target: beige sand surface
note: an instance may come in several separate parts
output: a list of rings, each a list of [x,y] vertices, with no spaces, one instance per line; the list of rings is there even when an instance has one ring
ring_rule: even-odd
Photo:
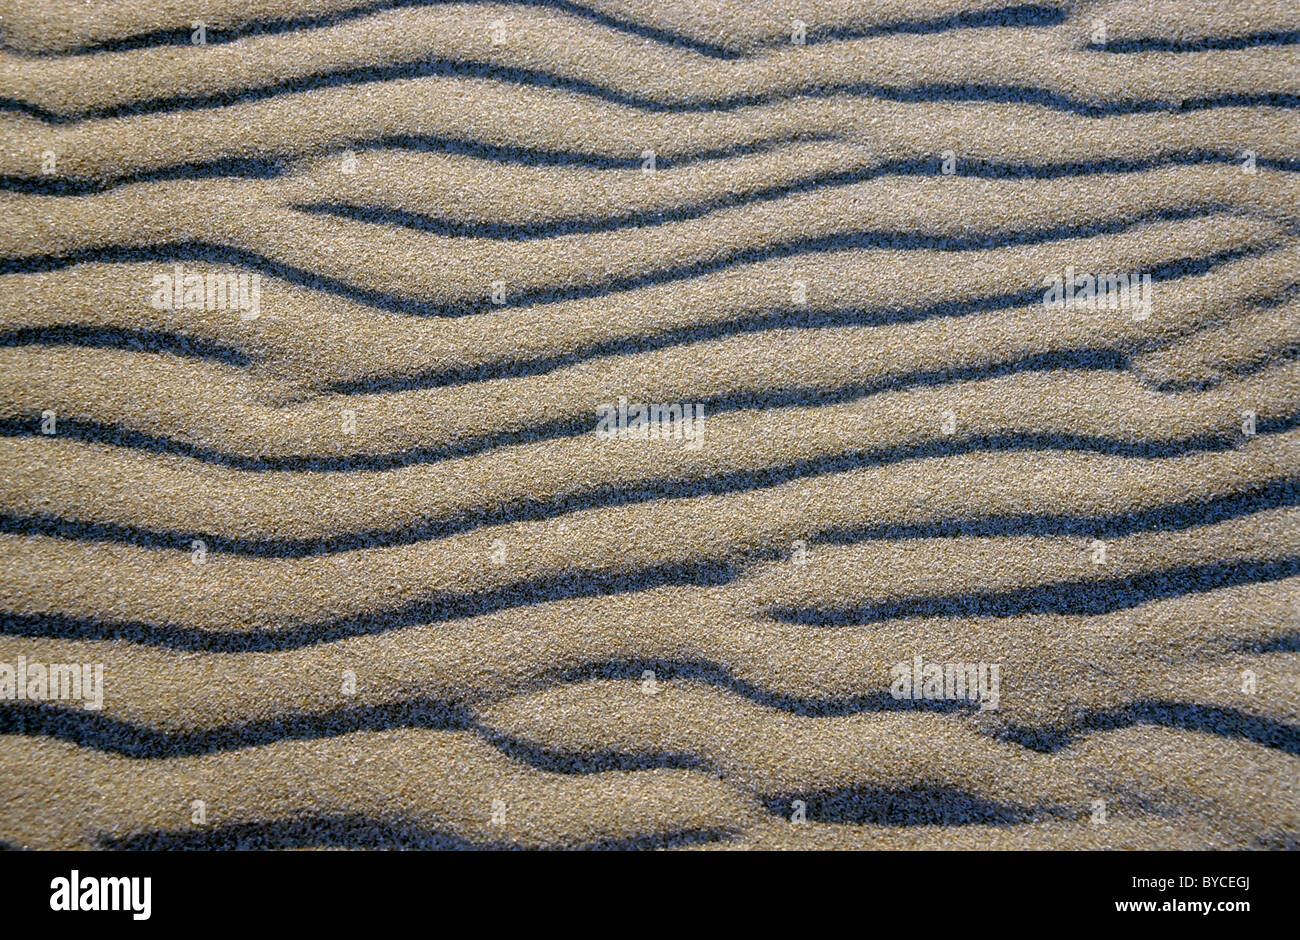
[[[1300,52],[1294,3],[1120,0],[1018,9],[1000,0],[807,0],[780,8],[709,0],[366,4],[353,0],[0,1],[0,820],[0,844],[36,848],[423,847],[817,849],[1288,848],[1300,842]],[[102,665],[103,708],[6,698],[5,671],[19,663]],[[603,439],[594,433],[600,408],[623,400],[704,408],[699,440]],[[1151,275],[1150,305],[1046,306],[1045,285],[1066,274]],[[219,303],[153,304],[155,276],[256,276],[258,316]],[[897,693],[897,670],[918,660],[997,676],[996,699]]]

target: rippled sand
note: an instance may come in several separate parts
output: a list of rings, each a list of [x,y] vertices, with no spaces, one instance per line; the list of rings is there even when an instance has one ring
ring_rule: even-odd
[[[801,4],[797,17],[714,0],[359,4],[354,0],[4,3],[0,19],[0,846],[43,848],[1294,848],[1300,835],[1300,293],[1300,19],[1291,3],[1097,2],[1062,8],[979,0]],[[5,668],[22,663],[103,665],[103,707],[7,697]],[[602,439],[596,417],[620,403],[678,404],[704,417],[682,440]],[[1149,302],[1047,307],[1045,285],[1065,275],[1149,275]],[[157,277],[246,278],[242,305],[206,293],[159,304]],[[899,677],[927,664],[969,667],[984,683],[979,701],[949,685],[900,692]]]

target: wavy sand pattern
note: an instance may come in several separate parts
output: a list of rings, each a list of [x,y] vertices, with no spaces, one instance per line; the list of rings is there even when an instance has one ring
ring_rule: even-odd
[[[24,4],[0,1],[0,827],[0,844],[36,848],[1280,848],[1300,842],[1300,15],[1281,2],[808,1],[780,9],[710,0],[497,0],[250,0]],[[619,399],[703,409],[673,440],[602,437],[597,417]],[[102,701],[54,692],[34,684],[31,664],[102,665]],[[1066,276],[1137,274],[1132,291],[1048,306],[1044,286]],[[918,663],[970,665],[981,698],[954,682],[898,686]],[[207,278],[190,299],[156,278]]]

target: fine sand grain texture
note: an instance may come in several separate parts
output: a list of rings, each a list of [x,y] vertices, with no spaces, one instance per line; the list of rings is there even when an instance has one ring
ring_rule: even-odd
[[[1300,846],[1300,14],[1293,2],[903,0],[454,2],[331,0],[0,0],[0,845],[31,848],[1262,849]]]

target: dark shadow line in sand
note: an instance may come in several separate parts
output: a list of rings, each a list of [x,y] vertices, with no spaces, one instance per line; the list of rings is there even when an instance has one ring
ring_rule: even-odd
[[[596,359],[639,354],[729,337],[778,330],[796,330],[859,326],[891,326],[994,312],[1041,302],[1042,290],[1034,288],[1012,293],[905,308],[847,308],[812,310],[784,308],[746,312],[735,318],[714,323],[681,326],[625,338],[595,342],[566,353],[519,360],[498,360],[470,366],[453,366],[421,373],[341,380],[325,386],[321,391],[331,394],[376,394],[448,387],[502,379],[538,376]],[[901,373],[850,386],[865,390],[910,387],[912,376],[942,373],[956,375],[968,370],[974,377],[1009,365],[1005,362],[976,364],[926,372]],[[1127,368],[1127,355],[1112,349],[1090,348],[1040,353],[1018,361],[1057,356],[1068,362],[1087,354],[1100,363],[1118,357],[1124,363],[1114,368]],[[809,388],[805,399],[809,404],[822,399]],[[715,397],[723,411],[726,403]],[[785,393],[775,393],[775,402]]]
[[[806,44],[812,44],[898,34],[931,34],[971,28],[1026,28],[1056,26],[1066,21],[1065,9],[1045,4],[1012,4],[1000,9],[962,11],[946,16],[906,19],[869,27],[836,27],[812,30],[806,34]],[[321,29],[389,10],[443,5],[449,0],[381,0],[330,13],[256,20],[233,28],[208,28],[206,42],[213,46],[251,37]],[[612,30],[716,59],[740,59],[747,55],[726,46],[614,15],[568,0],[512,0],[517,5],[545,8],[585,19]],[[98,41],[55,52],[29,52],[11,47],[0,47],[5,51],[34,58],[58,58],[170,45],[191,45],[193,31],[189,26],[154,30],[125,37]],[[477,0],[455,0],[459,3],[471,3]]]
[[[546,772],[576,775],[618,770],[689,769],[717,772],[708,760],[695,754],[666,752],[576,751],[554,748],[505,734],[475,719],[465,707],[452,701],[421,698],[384,703],[346,706],[319,713],[298,712],[243,723],[176,731],[158,730],[85,708],[33,702],[0,702],[0,735],[47,737],[108,753],[146,760],[195,756],[269,745],[281,741],[326,739],[354,733],[411,729],[471,732],[512,759]],[[814,698],[769,691],[736,676],[725,667],[703,660],[641,658],[597,661],[547,672],[505,693],[515,695],[596,680],[642,681],[646,671],[653,671],[657,682],[684,680],[706,683],[768,708],[808,717],[828,717],[881,712],[918,712],[952,714],[972,708],[963,702],[897,699],[883,691],[842,698]]]
[[[1073,515],[1066,513],[1029,513],[999,517],[975,517],[920,523],[886,523],[853,527],[833,526],[814,534],[810,540],[815,543],[850,544],[866,541],[889,541],[919,538],[995,537],[1044,535],[1089,538],[1117,538],[1140,532],[1163,530],[1178,530],[1230,520],[1272,508],[1300,504],[1300,477],[1285,476],[1224,496],[1196,499],[1146,510],[1123,511],[1092,516]]]
[[[592,343],[567,353],[441,368],[436,371],[341,380],[321,386],[322,394],[382,394],[541,375],[594,359],[636,354],[769,330],[901,325],[939,318],[957,318],[1029,305],[1042,300],[1038,287],[1021,291],[909,307],[820,309],[780,308],[748,311],[728,321],[668,328],[657,332]],[[71,418],[59,433],[76,439],[180,455],[242,470],[300,470],[330,472],[388,469],[472,454],[496,447],[585,433],[590,425],[581,421],[563,421],[513,432],[504,432],[434,448],[417,448],[386,454],[360,454],[325,457],[254,455],[220,451],[194,442],[145,433],[124,426]],[[948,376],[937,381],[967,381],[1024,369],[1087,368],[1086,359],[1098,362],[1097,368],[1128,368],[1126,355],[1103,347],[1034,354],[1024,359],[889,376],[837,389],[798,389],[709,399],[710,413],[747,407],[745,400],[765,400],[763,407],[781,407],[781,401],[809,405],[847,400],[862,394],[932,383],[931,377]],[[257,360],[241,350],[194,336],[71,324],[17,329],[0,336],[0,345],[67,344],[100,348],[139,349],[216,359],[243,367]],[[1260,252],[1247,248],[1198,259],[1183,259],[1155,269],[1152,282],[1176,269],[1205,273],[1217,264]],[[1239,378],[1294,358],[1300,351],[1288,345],[1230,371]],[[39,416],[0,418],[0,436],[36,434]],[[1201,382],[1144,382],[1158,392],[1203,391],[1222,383],[1220,377]],[[1265,298],[1243,302],[1261,304],[1271,302]]]
[[[242,631],[207,630],[180,625],[16,612],[0,613],[0,634],[78,640],[117,640],[177,650],[220,652],[265,652],[297,649],[354,636],[375,635],[414,626],[453,621],[501,610],[528,607],[562,599],[610,596],[666,586],[714,586],[731,582],[753,564],[785,557],[788,549],[783,545],[752,551],[743,559],[685,562],[624,571],[572,570],[476,592],[445,592],[400,606],[334,619],[279,628]],[[857,540],[950,537],[957,535],[1003,536],[1010,535],[1082,535],[1092,538],[1163,529],[1187,528],[1235,518],[1282,505],[1294,505],[1300,497],[1300,485],[1289,479],[1233,496],[1098,517],[1035,515],[882,526],[853,533]],[[1210,584],[1183,578],[1136,585],[1150,600],[1212,590],[1230,583],[1243,584],[1254,579],[1272,581],[1293,575],[1300,559],[1203,567],[1200,577],[1231,579]],[[815,533],[812,542],[831,541],[825,533]],[[844,533],[832,533],[842,542]]]
[[[285,173],[286,164],[277,160],[262,158],[230,158],[221,160],[175,164],[154,170],[114,176],[105,179],[87,178],[0,176],[0,190],[33,195],[66,196],[82,196],[96,194],[123,186],[174,180],[192,180],[234,177],[245,179],[273,179]]]
[[[882,327],[918,323],[933,319],[955,318],[1042,304],[1043,290],[1035,287],[1016,291],[902,307],[840,308],[806,308],[778,307],[737,311],[732,318],[709,323],[675,326],[644,333],[593,342],[570,351],[524,359],[500,359],[474,364],[446,366],[420,372],[343,379],[326,384],[319,391],[334,394],[376,394],[455,386],[493,380],[541,375],[591,360],[642,353],[759,332],[861,326]],[[1180,259],[1149,268],[1153,283],[1207,274],[1224,264],[1269,253],[1273,247],[1231,249],[1201,257]],[[1103,347],[1088,348],[1099,359],[1120,355],[1116,350]],[[1080,356],[1086,350],[1063,350],[1034,355]],[[1252,297],[1234,304],[1243,307],[1262,302]]]
[[[690,754],[558,750],[510,736],[477,722],[466,708],[450,700],[420,698],[383,703],[346,706],[319,713],[299,712],[235,724],[170,731],[151,728],[94,710],[50,704],[0,702],[0,734],[52,738],[82,747],[142,760],[173,759],[260,747],[279,742],[327,739],[360,732],[377,732],[404,729],[469,732],[477,735],[507,757],[546,772],[576,775],[613,771],[635,771],[651,769],[710,769],[706,760]]]
[[[404,133],[359,139],[350,144],[355,151],[397,149],[415,152],[447,153],[502,164],[530,167],[578,167],[591,169],[643,171],[643,158],[639,152],[621,156],[569,150],[547,150],[524,146],[496,144],[484,141],[433,134]],[[838,139],[833,134],[792,132],[732,146],[699,150],[670,157],[662,153],[656,156],[656,170],[663,170],[705,163],[726,161],[735,157],[765,153],[793,143],[824,142]],[[1300,169],[1300,159],[1295,164]]]
[[[1156,37],[1147,37],[1118,40],[1109,40],[1103,43],[1088,43],[1084,48],[1089,50],[1110,53],[1135,53],[1148,52],[1171,53],[1189,53],[1211,51],[1229,51],[1242,50],[1263,46],[1300,44],[1300,31],[1275,30],[1257,32],[1239,36],[1205,37],[1193,40],[1185,40]]]
[[[856,785],[807,793],[794,793],[767,796],[762,799],[768,811],[791,819],[796,799],[803,802],[807,821],[821,823],[905,827],[909,826],[1014,825],[1058,819],[1074,819],[1086,814],[1086,810],[1055,806],[1020,806],[987,799],[960,788],[925,784],[916,786],[891,788]]]
[[[1283,653],[1291,653],[1300,652],[1300,631],[1290,631],[1263,641],[1244,641],[1233,648],[1237,651],[1258,654]]]
[[[587,344],[572,351],[523,359],[504,359],[413,373],[338,380],[320,387],[325,394],[376,394],[455,386],[476,382],[541,375],[594,359],[630,355],[735,336],[782,329],[815,329],[854,326],[891,326],[994,312],[1042,302],[1042,291],[1036,287],[1011,292],[904,307],[810,309],[787,307],[753,309],[715,323],[691,324]],[[352,466],[374,469],[426,462],[479,451],[497,436],[486,435],[477,442],[441,449],[418,449],[387,455],[359,455],[328,458],[257,456],[224,453],[190,442],[149,435],[123,427],[75,420],[68,433],[145,449],[179,453],[207,461],[250,470],[294,467],[345,471]],[[106,328],[73,324],[15,330],[13,344],[23,344],[45,332],[58,342],[75,342],[80,330],[91,338],[75,344],[135,349],[134,331]],[[1240,248],[1168,262],[1147,270],[1154,282],[1202,275],[1235,260],[1268,254],[1271,246]],[[1101,361],[1121,354],[1112,349],[1097,348],[1041,353],[1036,357],[1060,356],[1071,362],[1090,355]],[[852,386],[864,389],[906,387],[910,373]],[[498,439],[515,443],[545,438],[546,430],[540,428],[506,433]],[[158,351],[179,352],[183,343],[226,350],[201,338],[180,336],[172,349],[157,341]],[[1167,383],[1151,385],[1158,391],[1195,391],[1205,383]],[[0,434],[26,434],[24,418],[5,419]],[[1003,369],[1004,362],[934,371],[955,375],[965,368],[978,378],[981,369]],[[1286,293],[1242,301],[1242,305],[1263,305],[1290,299]],[[557,425],[550,437],[587,430],[580,423],[567,428]],[[1241,375],[1266,367],[1278,356],[1236,370]],[[240,350],[230,349],[230,355],[251,359]],[[819,393],[809,392],[807,402],[817,401]]]
[[[1040,28],[1061,25],[1067,21],[1068,16],[1066,8],[1049,4],[1028,3],[1015,5],[993,10],[969,10],[931,19],[919,19],[874,27],[843,26],[807,30],[806,43],[810,45],[860,39],[895,34],[927,34],[972,28]],[[780,45],[790,41],[783,37]]]
[[[1218,370],[1208,378],[1183,381],[1151,381],[1143,377],[1144,384],[1155,391],[1166,393],[1202,392],[1220,386],[1229,378],[1239,379],[1258,374],[1269,369],[1300,359],[1300,343],[1287,343],[1264,349],[1247,361],[1234,363],[1215,363]]]
[[[733,318],[710,323],[686,324],[639,334],[593,342],[570,351],[524,359],[501,359],[469,365],[452,365],[421,372],[337,380],[321,387],[322,394],[377,394],[469,384],[475,382],[541,375],[594,359],[630,355],[735,336],[782,329],[816,329],[851,326],[893,326],[944,318],[957,318],[1041,303],[1043,292],[1038,286],[1022,290],[901,307],[835,308],[774,307],[739,311]],[[1269,253],[1271,246],[1237,248],[1204,256],[1177,259],[1148,269],[1153,282],[1202,275],[1233,261]],[[216,454],[184,441],[171,445],[161,437],[150,447],[176,446],[200,458],[253,469],[277,458]],[[132,436],[131,430],[100,425],[96,431],[87,426],[86,434]],[[1071,357],[1086,354],[1086,349],[1036,354]],[[1111,349],[1095,348],[1092,353],[1100,359],[1120,354]],[[23,433],[11,418],[4,433]],[[1242,300],[1242,305],[1267,303],[1269,298]],[[49,328],[74,330],[99,328],[71,325]],[[379,459],[378,454],[360,459]],[[879,383],[863,383],[864,388]]]
[[[759,705],[786,713],[806,717],[839,717],[864,713],[897,712],[915,712],[952,714],[970,710],[973,705],[953,700],[898,699],[883,690],[842,697],[812,697],[766,689],[733,673],[728,667],[708,660],[655,657],[640,657],[588,661],[576,666],[552,669],[527,682],[512,694],[535,692],[558,686],[596,681],[645,681],[647,673],[653,673],[654,682],[691,681],[707,684]],[[755,633],[761,632],[756,624]]]
[[[774,607],[765,613],[777,621],[807,626],[828,627],[874,624],[904,618],[1018,617],[1035,614],[1061,614],[1095,616],[1143,605],[1151,601],[1232,586],[1278,580],[1300,574],[1300,555],[1276,560],[1219,562],[1178,566],[1109,579],[1081,579],[996,591],[974,591],[955,594],[915,596],[838,608]]]
[[[239,266],[308,289],[317,290],[386,312],[417,316],[458,317],[495,310],[518,309],[560,301],[607,297],[643,288],[691,280],[739,266],[800,256],[853,250],[932,251],[965,252],[1035,245],[1121,233],[1156,222],[1173,222],[1236,214],[1212,203],[1146,212],[1101,222],[1041,229],[1013,229],[955,237],[910,232],[864,231],[785,239],[757,248],[730,251],[711,259],[686,262],[647,272],[613,276],[581,286],[545,286],[516,291],[504,305],[493,304],[487,282],[483,298],[468,297],[444,302],[412,298],[360,286],[270,258],[252,250],[204,242],[180,242],[141,246],[107,246],[82,249],[55,255],[31,255],[0,259],[0,274],[32,273],[62,270],[85,263],[203,263]],[[1258,245],[1227,250],[1209,258],[1165,264],[1144,272],[1156,278],[1188,276],[1220,263],[1263,250]]]
[[[652,208],[607,216],[568,217],[537,222],[516,223],[455,219],[371,204],[356,205],[327,202],[295,204],[291,208],[304,213],[339,217],[367,223],[401,228],[445,236],[516,241],[545,239],[569,235],[592,234],[642,228],[697,219],[722,210],[759,204],[791,196],[860,183],[887,174],[874,168],[856,168],[849,170],[834,170],[775,184],[756,190],[733,192],[710,199],[668,207]]]
[[[139,431],[128,427],[61,415],[54,437],[116,446],[159,454],[172,454],[247,472],[315,472],[328,473],[373,472],[479,455],[499,448],[581,436],[596,431],[594,406],[590,413],[562,417],[521,428],[383,454],[361,454],[329,456],[243,454],[218,450],[192,441]],[[1087,348],[1046,352],[999,362],[881,376],[869,381],[834,387],[803,386],[703,397],[699,402],[707,418],[729,412],[779,408],[829,406],[887,392],[992,379],[1016,374],[1074,370],[1121,371],[1129,364],[1125,354],[1114,350]],[[1200,449],[1222,449],[1232,443],[1221,434],[1192,438],[1186,443],[1122,442],[1084,436],[1061,436],[1061,449],[1068,449],[1073,439],[1084,449],[1109,448],[1115,452],[1175,454]],[[25,437],[41,435],[41,414],[0,419],[0,436]],[[1011,432],[986,446],[1014,449],[1017,438],[1030,443],[1044,436]],[[1294,417],[1265,419],[1260,426],[1265,433],[1289,429]],[[658,486],[673,486],[672,481],[664,481]],[[960,440],[944,446],[960,446]],[[904,447],[896,453],[910,453]]]
[[[173,165],[152,170],[109,176],[84,178],[0,176],[0,189],[31,194],[80,196],[108,191],[122,186],[177,179],[199,179],[230,176],[267,179],[282,175],[296,157],[286,153],[281,159],[243,158]],[[620,157],[572,151],[550,151],[435,135],[397,134],[353,141],[345,146],[357,150],[399,149],[417,152],[449,153],[497,163],[527,166],[574,166],[595,169],[641,169],[642,159],[639,154]],[[1079,176],[1131,173],[1168,166],[1190,166],[1214,163],[1239,164],[1244,159],[1241,153],[1200,149],[1192,151],[1167,152],[1154,157],[1131,159],[1109,158],[1041,164],[1003,162],[959,157],[954,175],[996,179],[1056,179]],[[663,170],[769,151],[787,143],[835,140],[835,134],[787,134],[748,144],[672,157],[659,155],[656,168]],[[887,175],[944,176],[940,157],[892,158],[863,171],[863,179]],[[1257,167],[1288,172],[1300,171],[1300,159],[1256,156]]]
[[[1300,851],[1300,831],[1288,831],[1284,829],[1279,829],[1267,832],[1257,837],[1252,843],[1255,848],[1273,851]]]
[[[1300,755],[1300,727],[1276,720],[1255,715],[1230,707],[1158,700],[1144,700],[1121,706],[1087,711],[1065,726],[1038,728],[1010,725],[994,733],[997,737],[1043,753],[1054,753],[1071,745],[1077,738],[1094,732],[1116,730],[1142,724],[1206,733],[1225,738],[1237,738],[1293,755]]]
[[[76,324],[34,327],[23,327],[0,332],[0,347],[51,346],[70,346],[168,354],[191,359],[217,361],[237,367],[248,367],[255,360],[238,348],[210,339],[168,331]]]
[[[812,465],[731,473],[711,486],[691,482],[679,491],[669,491],[670,481],[661,482],[659,490],[647,484],[635,490],[600,489],[547,500],[521,501],[501,511],[478,510],[399,529],[378,529],[347,532],[319,538],[269,539],[230,537],[210,533],[157,530],[129,524],[88,522],[52,516],[24,516],[0,514],[0,532],[15,535],[36,535],[78,541],[111,542],[152,550],[191,551],[195,540],[203,540],[205,552],[259,557],[304,558],[384,547],[410,545],[503,523],[540,521],[591,508],[609,508],[664,499],[743,492],[789,481],[771,474],[785,471],[792,479],[844,472],[868,465],[858,454],[848,454],[845,467],[808,462]],[[904,537],[901,532],[1004,535],[1022,528],[1018,522],[979,517],[908,524],[886,523],[852,527],[832,526],[811,535],[814,542],[839,543],[930,536],[925,534]],[[1249,491],[1266,497],[1252,502],[1261,505],[1292,505],[1300,492],[1300,481],[1283,475]],[[1004,520],[1044,520],[1043,525],[1058,533],[1072,524],[1065,520],[1084,520],[1087,525],[1098,524],[1098,517],[1029,514],[1019,517],[1000,517]],[[1071,534],[1100,538],[1105,531],[1114,536],[1126,528],[1112,524],[1090,531],[1074,530]],[[1053,444],[1045,448],[1011,448],[1020,452],[1061,450]],[[1210,508],[1216,499],[1190,505]],[[1142,518],[1154,511],[1123,514]],[[727,490],[716,489],[721,482],[729,485]],[[903,460],[920,459],[909,453]]]
[[[407,820],[342,813],[311,813],[291,818],[228,824],[199,829],[151,830],[118,837],[105,832],[97,839],[100,849],[139,851],[234,850],[317,848],[441,850],[520,850],[529,847],[505,840],[493,842],[473,841],[448,830],[433,829]],[[735,837],[734,831],[722,828],[689,828],[550,847],[571,850],[619,850],[664,848],[725,841]]]
[[[284,175],[298,159],[320,155],[313,152],[297,154],[287,152],[273,158],[229,158],[212,161],[183,163],[130,173],[69,178],[54,176],[0,176],[0,189],[36,195],[77,196],[92,195],[131,185],[181,179],[205,179],[231,176],[243,178],[270,179]],[[520,146],[499,145],[474,140],[437,135],[397,134],[351,141],[333,152],[390,149],[455,154],[495,163],[528,166],[577,166],[594,169],[641,169],[642,157],[638,154],[618,157],[575,151],[551,151]],[[793,142],[813,142],[831,140],[834,135],[795,133],[721,149],[705,150],[668,159],[662,156],[656,162],[659,170],[765,152]],[[1268,168],[1275,164],[1261,157],[1256,164]],[[1211,162],[1228,162],[1217,158]],[[1206,162],[1195,158],[1192,163]]]
[[[0,734],[52,738],[86,748],[142,760],[171,759],[260,747],[279,742],[327,739],[359,732],[410,729],[472,732],[507,757],[541,771],[568,775],[671,769],[719,773],[710,760],[689,752],[588,751],[557,749],[502,733],[474,719],[465,708],[453,702],[420,698],[388,703],[345,707],[322,713],[297,713],[239,724],[182,731],[160,731],[96,712],[44,703],[0,704]],[[961,701],[896,699],[884,691],[838,699],[801,697],[765,690],[737,677],[725,668],[712,662],[648,658],[594,662],[550,672],[510,694],[596,680],[642,681],[648,671],[659,682],[687,680],[704,683],[765,707],[800,716],[826,718],[865,713],[905,712],[939,714],[971,713],[975,706]],[[1055,753],[1074,744],[1082,736],[1145,724],[1241,739],[1293,755],[1300,754],[1300,727],[1228,707],[1153,700],[1145,700],[1083,713],[1066,725],[1035,727],[1011,724],[986,730],[991,736],[1043,753]]]
[[[1136,459],[1161,459],[1233,449],[1239,442],[1230,436],[1207,436],[1175,442],[1136,444],[1113,439],[1015,434],[932,440],[921,445],[877,451],[857,451],[797,461],[782,466],[724,472],[693,480],[664,479],[605,485],[544,498],[522,497],[491,508],[475,508],[400,528],[360,530],[308,538],[249,538],[206,532],[157,529],[131,524],[76,520],[56,516],[0,514],[0,532],[19,535],[40,535],[82,541],[110,541],[146,548],[189,552],[195,539],[203,541],[205,551],[246,556],[303,558],[372,548],[414,544],[504,524],[548,520],[592,509],[610,509],[665,500],[724,495],[770,488],[794,481],[901,463],[979,453],[1092,453]],[[1274,427],[1264,426],[1263,433],[1273,433],[1300,425],[1299,412]]]
[[[444,731],[470,730],[473,719],[462,707],[450,702],[421,698],[390,703],[346,706],[318,713],[291,713],[279,717],[213,727],[171,731],[150,728],[94,710],[43,703],[0,702],[0,734],[49,737],[96,750],[137,759],[154,759],[187,757],[262,746],[282,741],[330,738],[356,732],[415,728]]]
[[[480,737],[507,757],[543,772],[568,775],[583,775],[610,772],[637,772],[649,770],[688,770],[717,773],[706,758],[686,752],[627,752],[611,750],[586,751],[550,748],[538,743],[512,737],[480,724],[476,729]]]
[[[30,615],[11,613],[0,615],[0,634],[83,639],[117,639],[140,644],[183,650],[218,652],[266,652],[301,648],[348,637],[378,634],[421,624],[448,622],[493,611],[533,605],[551,600],[615,595],[669,585],[703,586],[726,583],[735,575],[725,562],[705,561],[679,563],[626,571],[573,570],[477,592],[449,592],[393,608],[275,630],[259,629],[235,632],[207,630],[173,624],[161,624],[132,621],[105,621],[52,614]]]
[[[496,3],[502,0],[381,0],[330,13],[255,20],[233,28],[209,28],[206,33],[206,44],[220,45],[246,38],[328,28],[348,21],[391,10],[419,7],[442,6],[449,2],[464,3]],[[570,14],[620,32],[666,45],[687,49],[708,57],[724,59],[740,58],[741,54],[718,45],[612,15],[569,0],[505,0],[512,5],[538,7]],[[33,53],[6,47],[4,51],[36,58],[60,58],[106,52],[117,52],[159,46],[192,44],[192,27],[186,26],[160,29],[125,37],[95,42],[56,52]]]
[[[1145,113],[1175,113],[1229,107],[1297,108],[1300,96],[1282,92],[1233,93],[1166,99],[1124,99],[1099,103],[1082,100],[1048,88],[1024,85],[942,82],[903,86],[857,81],[819,84],[777,91],[731,95],[712,99],[670,102],[640,95],[550,71],[455,59],[429,58],[406,62],[323,70],[261,85],[226,89],[203,94],[156,97],[69,112],[54,111],[21,99],[0,97],[0,112],[17,113],[53,126],[70,126],[93,120],[113,120],[161,114],[188,114],[305,93],[425,78],[454,78],[497,82],[516,88],[545,89],[583,96],[607,104],[653,114],[713,114],[801,99],[811,100],[850,96],[905,103],[977,102],[991,104],[1030,105],[1081,116],[1097,118]]]
[[[456,238],[470,238],[506,241],[541,241],[559,237],[643,229],[704,218],[721,211],[763,204],[796,196],[897,177],[944,177],[938,160],[920,159],[909,161],[892,161],[844,170],[834,169],[752,190],[734,192],[692,202],[600,216],[571,216],[517,223],[444,217],[378,204],[354,204],[337,202],[295,203],[289,207],[300,212]],[[970,163],[944,179],[1001,180],[1017,178],[1011,174],[992,171],[1000,165]],[[1235,208],[1229,203],[1215,201],[1196,207],[1205,212],[1231,212]],[[1135,162],[1123,172],[1139,173],[1160,167],[1153,160],[1151,167]]]

